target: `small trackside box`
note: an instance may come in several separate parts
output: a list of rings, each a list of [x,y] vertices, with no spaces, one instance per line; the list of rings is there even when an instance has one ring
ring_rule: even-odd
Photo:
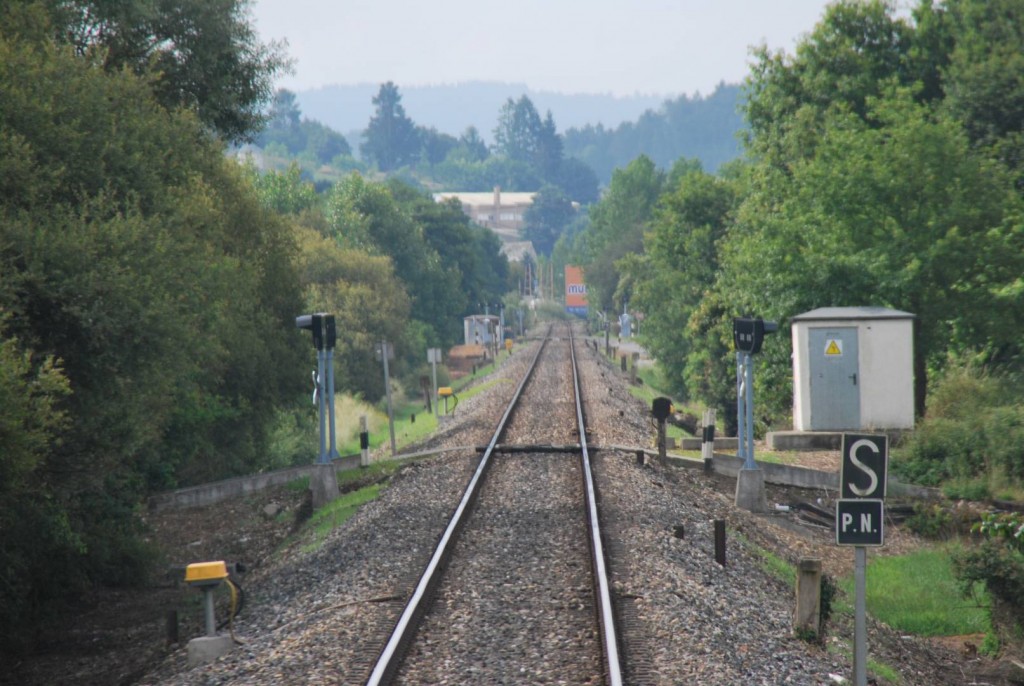
[[[209,585],[216,585],[228,577],[227,564],[223,561],[212,561],[189,564],[186,568],[185,580],[188,584],[196,586]]]

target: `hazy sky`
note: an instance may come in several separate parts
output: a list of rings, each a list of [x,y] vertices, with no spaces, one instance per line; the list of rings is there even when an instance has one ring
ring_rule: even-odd
[[[280,80],[277,86],[299,91],[331,84],[378,83],[391,80],[402,86],[455,83],[476,80],[524,83],[531,89],[572,93],[655,94],[662,95],[710,93],[719,81],[739,82],[749,70],[749,47],[760,43],[792,53],[799,35],[809,32],[820,17],[829,0],[504,0],[253,0],[251,10],[262,41],[287,39],[288,53],[295,59],[295,73]]]

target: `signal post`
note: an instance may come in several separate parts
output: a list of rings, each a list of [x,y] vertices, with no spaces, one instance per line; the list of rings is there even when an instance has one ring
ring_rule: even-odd
[[[735,505],[752,512],[762,512],[767,510],[764,475],[754,459],[753,390],[754,355],[761,351],[765,335],[778,331],[778,323],[759,318],[739,317],[733,319],[733,335],[737,358],[737,430],[738,443],[737,456],[745,460],[737,476]]]
[[[867,686],[866,578],[867,546],[882,546],[884,542],[884,502],[887,480],[888,440],[887,435],[869,435],[844,433],[842,437],[842,460],[840,476],[840,498],[836,503],[836,544],[855,546],[855,617],[853,686]]]

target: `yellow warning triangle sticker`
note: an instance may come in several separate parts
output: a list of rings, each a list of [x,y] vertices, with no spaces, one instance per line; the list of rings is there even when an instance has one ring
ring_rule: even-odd
[[[842,355],[842,351],[837,341],[833,339],[829,341],[825,351],[825,355]]]

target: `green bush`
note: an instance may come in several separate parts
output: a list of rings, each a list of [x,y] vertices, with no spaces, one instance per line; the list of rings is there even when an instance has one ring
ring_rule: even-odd
[[[1004,380],[983,369],[977,369],[968,364],[953,364],[929,391],[927,406],[928,419],[941,418],[952,420],[969,420],[979,407],[994,407],[1007,402],[1007,389]]]
[[[912,531],[918,535],[930,539],[947,539],[953,532],[953,519],[948,509],[940,505],[915,505],[914,514],[907,518],[905,525]]]
[[[928,419],[920,426],[893,464],[894,471],[917,483],[934,486],[958,476],[970,476],[977,473],[978,460],[974,452],[976,445],[976,432],[971,430],[964,422],[942,418]]]
[[[972,499],[985,499],[1004,488],[1009,494],[1024,486],[1024,403],[1011,379],[965,365],[956,365],[936,382],[929,397],[928,415],[903,448],[894,454],[893,471],[911,481],[926,485],[943,486],[948,496]]]
[[[989,609],[993,626],[1000,634],[999,638],[1010,641],[1019,640],[1024,627],[1020,619],[1024,614],[1024,514],[989,514],[974,529],[986,538],[981,544],[955,557],[954,568],[964,594],[969,596],[975,582],[983,582],[992,602]]]
[[[985,457],[991,469],[999,470],[1012,481],[1024,482],[1024,405],[1017,405],[995,408],[986,416],[983,429]]]

